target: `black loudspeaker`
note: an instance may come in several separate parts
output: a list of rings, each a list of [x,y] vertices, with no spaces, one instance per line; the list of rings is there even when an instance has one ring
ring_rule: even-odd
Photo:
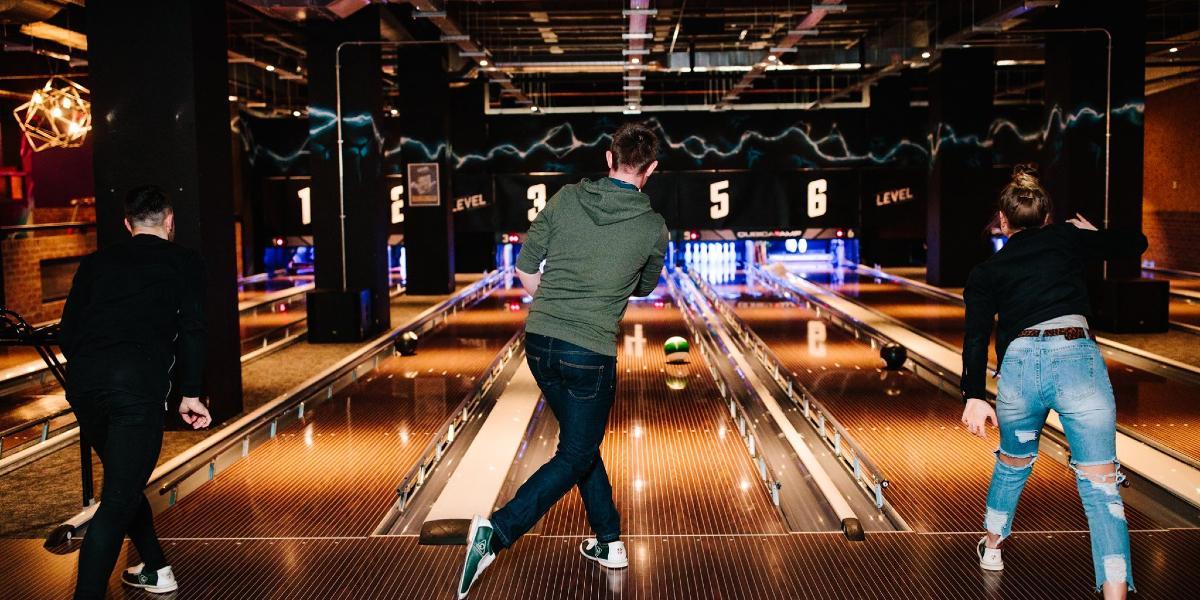
[[[1168,331],[1169,283],[1164,280],[1134,279],[1091,281],[1089,287],[1093,312],[1091,323],[1096,329],[1114,333],[1159,333]]]
[[[344,291],[319,289],[308,292],[306,296],[308,329],[307,340],[313,343],[343,343],[364,341],[370,329],[371,317],[371,300],[369,291],[365,289]]]

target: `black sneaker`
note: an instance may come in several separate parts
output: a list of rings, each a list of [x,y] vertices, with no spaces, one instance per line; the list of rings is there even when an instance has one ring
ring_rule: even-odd
[[[154,593],[168,593],[178,589],[178,585],[170,566],[164,567],[155,571],[147,571],[143,563],[125,570],[122,574],[122,583],[129,586],[145,590]]]
[[[580,544],[580,552],[587,558],[609,568],[620,569],[629,566],[625,547],[622,541],[617,541],[606,544],[600,544],[596,538],[587,538]]]

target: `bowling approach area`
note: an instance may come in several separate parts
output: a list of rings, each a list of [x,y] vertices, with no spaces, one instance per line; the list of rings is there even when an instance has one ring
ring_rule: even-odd
[[[618,127],[638,122],[659,141],[654,169],[639,190],[666,225],[667,247],[655,290],[628,301],[616,332],[616,392],[600,447],[630,564],[612,569],[581,556],[580,541],[595,535],[579,491],[573,488],[470,587],[469,599],[1065,599],[1101,597],[1096,577],[1124,578],[1142,599],[1193,599],[1200,588],[1200,194],[1193,142],[1200,134],[1200,4],[1190,0],[811,0],[487,0],[239,0],[127,2],[15,0],[0,9],[0,493],[0,599],[71,599],[83,544],[101,502],[105,469],[67,401],[71,363],[62,353],[60,319],[85,256],[127,241],[124,200],[131,189],[154,184],[171,195],[175,241],[204,257],[204,395],[214,423],[197,431],[177,417],[178,383],[173,381],[161,451],[143,491],[179,589],[163,595],[123,585],[120,573],[143,562],[131,541],[123,541],[106,597],[132,599],[456,599],[471,519],[502,507],[560,445],[560,426],[530,367],[525,326],[539,293],[523,288],[517,262],[581,179],[610,185],[609,153]],[[1093,525],[1080,502],[1079,447],[1055,410],[1042,430],[1015,432],[1035,458],[997,568],[979,555],[1001,435],[991,424],[977,437],[964,424],[961,386],[971,271],[1028,236],[997,216],[1014,173],[1031,173],[1049,199],[1047,228],[1074,221],[1147,240],[1140,255],[1080,250],[1060,279],[1079,282],[1087,327],[1069,334],[1099,350],[1085,383],[1111,382],[1119,481],[1095,488],[1123,498],[1104,513],[1129,529],[1128,554],[1094,556]],[[998,405],[1001,363],[989,345],[983,403]],[[605,266],[628,249],[615,239],[593,258]],[[577,273],[583,298],[601,274]]]

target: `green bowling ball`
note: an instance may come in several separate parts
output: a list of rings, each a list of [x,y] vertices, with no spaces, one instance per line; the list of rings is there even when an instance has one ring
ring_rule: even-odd
[[[679,336],[674,336],[665,341],[663,349],[668,364],[678,364],[687,362],[690,347],[687,339]]]

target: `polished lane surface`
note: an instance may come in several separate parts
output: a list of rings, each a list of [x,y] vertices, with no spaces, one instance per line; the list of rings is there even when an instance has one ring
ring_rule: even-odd
[[[792,375],[832,412],[889,480],[886,496],[911,529],[921,532],[979,532],[998,438],[993,428],[985,441],[967,433],[960,424],[961,402],[908,371],[885,371],[877,350],[804,307],[777,296],[767,287],[747,282],[740,274],[734,282],[717,288],[738,316],[766,343]],[[1048,456],[1039,461],[1025,490],[1015,524],[1017,530],[1034,531],[1087,530],[1087,522],[1079,502],[1072,472],[1064,465]],[[1131,508],[1127,511],[1132,529],[1146,529],[1158,527],[1152,518]]]
[[[1115,359],[1105,351],[1105,358],[1116,397],[1119,426],[1191,459],[1200,461],[1200,389],[1189,383],[1160,375]],[[960,349],[963,343],[965,310],[961,304],[948,299],[935,298],[893,281],[862,275],[849,268],[825,267],[795,272],[811,282],[829,288],[888,316],[916,330],[932,336],[953,348]],[[993,365],[995,361],[994,347],[989,352]]]

